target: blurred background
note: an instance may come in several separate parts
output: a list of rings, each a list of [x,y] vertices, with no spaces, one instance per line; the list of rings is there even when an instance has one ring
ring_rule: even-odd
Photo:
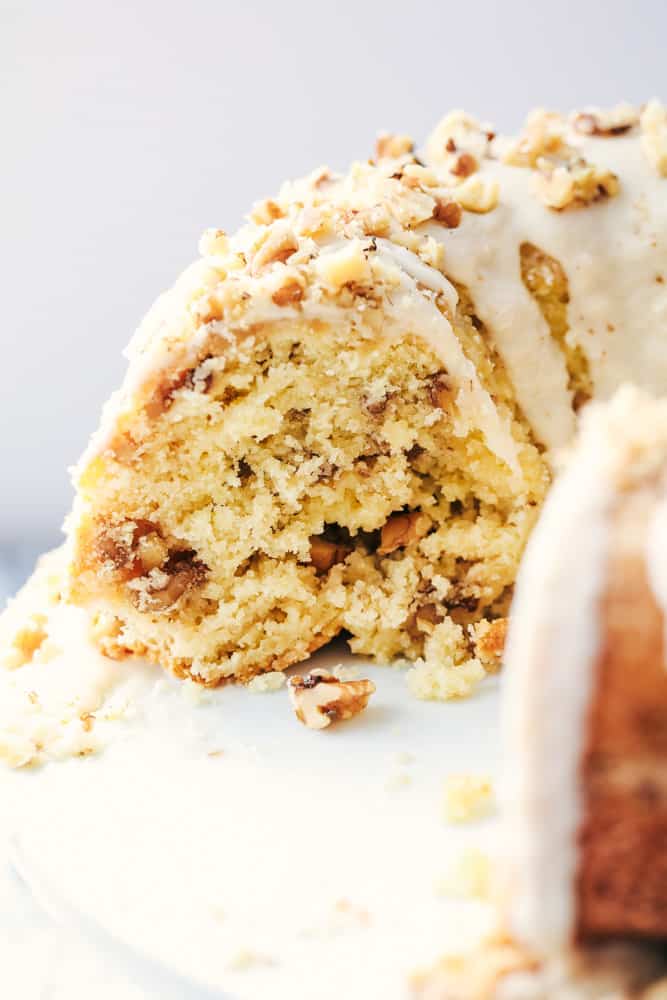
[[[351,159],[368,157],[377,130],[407,131],[421,140],[445,111],[461,106],[507,131],[518,128],[528,108],[539,105],[562,109],[667,95],[667,3],[663,0],[585,0],[448,2],[344,0],[326,4],[295,0],[188,0],[188,4],[165,0],[0,0],[0,173],[0,269],[3,290],[0,329],[0,597],[25,571],[37,550],[58,543],[71,492],[67,467],[76,461],[96,423],[103,400],[118,383],[126,366],[120,352],[153,299],[195,255],[199,234],[207,225],[233,229],[254,200],[274,192],[282,180],[324,163],[343,168]]]

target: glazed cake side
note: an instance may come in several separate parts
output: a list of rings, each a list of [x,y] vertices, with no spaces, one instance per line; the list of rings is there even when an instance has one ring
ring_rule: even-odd
[[[248,226],[231,241],[216,230],[203,240],[204,256],[158,304],[132,345],[129,374],[79,470],[77,500],[72,518],[72,599],[101,608],[100,630],[110,650],[139,652],[207,683],[285,667],[345,628],[353,649],[385,660],[402,655],[419,660],[413,686],[424,697],[466,693],[498,659],[505,616],[520,555],[549,481],[547,452],[570,438],[578,405],[626,377],[667,385],[667,356],[634,305],[637,293],[653,315],[667,315],[667,244],[662,169],[643,149],[649,126],[628,108],[612,117],[534,116],[517,142],[501,141],[462,113],[447,117],[428,143],[425,166],[401,137],[383,137],[375,164],[357,165],[342,179],[321,170],[256,207]],[[631,278],[606,304],[598,293],[620,251]]]
[[[566,948],[572,941],[635,935],[667,939],[667,883],[664,854],[667,807],[664,776],[666,772],[667,667],[663,642],[667,607],[663,588],[665,493],[667,489],[667,405],[626,388],[605,407],[594,407],[584,416],[582,437],[567,471],[550,496],[520,573],[509,641],[505,716],[507,844],[512,844],[508,901],[511,928],[521,942],[544,952]]]
[[[667,627],[667,405],[626,386],[607,404],[593,404],[582,418],[582,433],[564,472],[553,487],[527,549],[518,580],[507,647],[503,704],[503,857],[499,866],[498,935],[471,955],[446,960],[422,981],[424,997],[473,1000],[548,1000],[559,998],[663,997],[667,981],[653,982],[667,971],[667,741],[667,663],[664,644]]]

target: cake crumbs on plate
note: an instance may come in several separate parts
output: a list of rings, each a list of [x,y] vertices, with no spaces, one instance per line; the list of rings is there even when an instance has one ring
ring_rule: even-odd
[[[451,823],[460,823],[473,821],[486,817],[493,811],[494,803],[493,788],[490,778],[484,775],[476,775],[468,773],[450,774],[445,780],[444,797],[444,814],[447,821]]]
[[[188,677],[183,679],[181,683],[181,694],[184,700],[193,706],[202,706],[208,704],[212,701],[213,695],[212,690],[197,682]]]
[[[226,964],[229,971],[247,971],[253,968],[272,966],[276,964],[276,959],[268,955],[253,950],[242,946],[228,960]]]
[[[385,790],[393,792],[410,785],[412,782],[412,776],[407,770],[397,770],[389,775],[385,783]]]
[[[493,878],[493,865],[489,856],[479,848],[473,847],[465,848],[450,869],[436,884],[436,893],[441,896],[472,900],[488,901],[491,897]]]
[[[311,924],[300,931],[300,936],[307,939],[315,939],[319,940],[337,937],[343,934],[368,928],[372,923],[372,917],[367,908],[345,897],[337,900],[331,905],[323,917],[315,919]]]
[[[286,680],[285,674],[281,671],[270,671],[254,676],[246,685],[246,689],[252,693],[267,693],[276,691],[285,686]]]
[[[432,700],[443,701],[468,697],[475,692],[480,683],[486,676],[486,672],[478,659],[473,658],[458,664],[428,662],[420,658],[407,673],[408,688],[414,696],[422,700]]]
[[[347,665],[339,663],[331,668],[331,673],[338,679],[342,681],[350,681],[359,679],[360,675],[358,667],[351,665]]]

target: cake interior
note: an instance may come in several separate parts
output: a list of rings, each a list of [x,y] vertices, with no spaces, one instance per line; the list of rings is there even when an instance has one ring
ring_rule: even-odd
[[[478,428],[459,409],[453,387],[438,355],[411,331],[392,341],[355,322],[276,322],[238,338],[211,334],[196,363],[159,383],[142,413],[84,473],[79,488],[83,510],[74,562],[74,598],[104,600],[98,623],[100,640],[114,656],[133,650],[208,683],[288,666],[344,630],[352,650],[386,662],[399,656],[424,661],[418,681],[425,696],[439,696],[441,679],[427,664],[460,668],[455,682],[464,687],[497,663],[505,616],[521,552],[549,481],[545,463],[515,403],[510,382],[467,295],[461,288],[455,332],[518,443],[521,470],[519,475],[490,452]]]

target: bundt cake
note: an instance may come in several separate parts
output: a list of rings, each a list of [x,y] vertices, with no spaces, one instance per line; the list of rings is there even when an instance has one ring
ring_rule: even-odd
[[[411,686],[423,697],[463,694],[497,663],[517,565],[549,483],[551,453],[571,438],[578,408],[592,396],[606,397],[625,379],[657,391],[667,390],[667,112],[655,101],[639,112],[627,106],[564,117],[543,112],[532,115],[519,139],[506,141],[460,112],[445,117],[418,158],[406,137],[381,135],[374,160],[337,177],[323,168],[254,207],[246,226],[232,238],[212,229],[201,240],[202,256],[152,309],[129,347],[130,369],[76,473],[77,498],[70,521],[70,600],[93,609],[106,650],[120,656],[133,651],[207,684],[287,667],[343,631],[353,650],[384,661],[403,656],[416,663]]]
[[[618,988],[667,974],[667,497],[667,401],[656,401],[626,386],[607,404],[592,404],[583,416],[581,436],[564,475],[554,485],[526,552],[518,579],[507,646],[504,699],[504,841],[502,936],[474,956],[443,965],[428,981],[423,996],[452,1000],[534,1000],[579,996],[638,996]],[[667,997],[666,981],[647,995]]]

